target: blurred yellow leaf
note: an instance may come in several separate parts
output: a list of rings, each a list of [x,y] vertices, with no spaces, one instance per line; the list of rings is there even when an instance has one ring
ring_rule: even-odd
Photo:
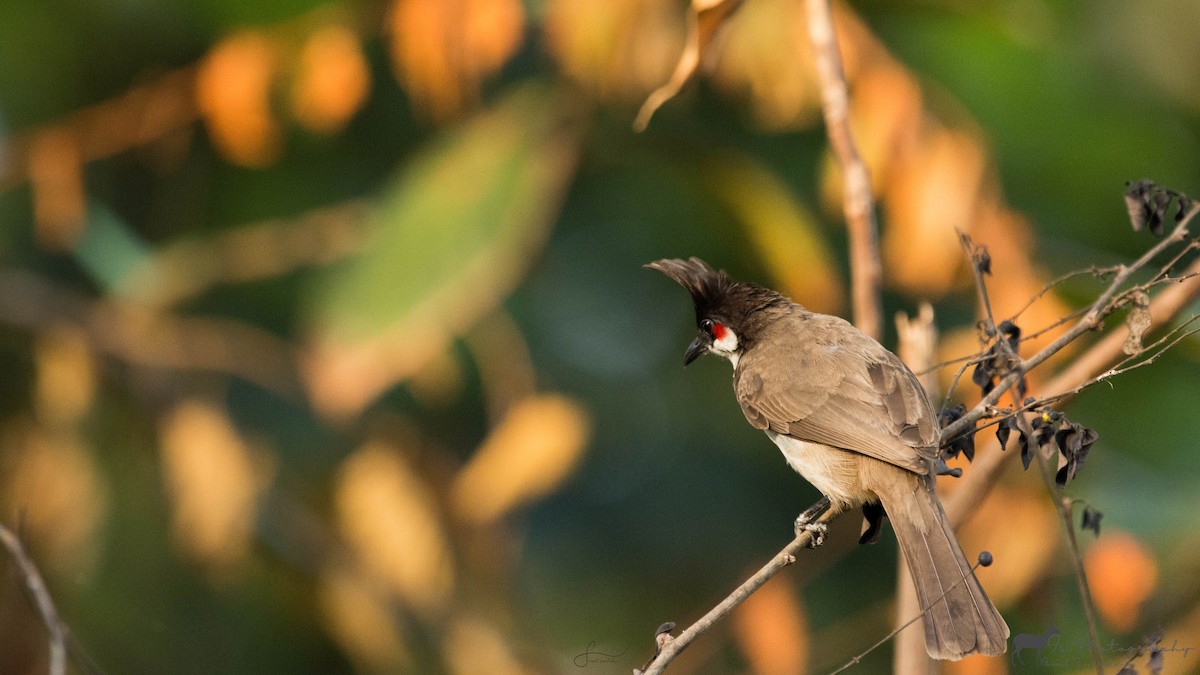
[[[329,134],[340,129],[363,104],[370,90],[370,72],[358,38],[350,29],[342,25],[332,24],[320,28],[307,38],[300,52],[295,78],[292,83],[291,100],[293,114],[298,122],[312,131]]]
[[[345,461],[338,477],[335,492],[335,506],[341,531],[369,570],[410,607],[422,613],[433,613],[443,608],[453,589],[455,581],[454,561],[439,518],[433,490],[420,475],[414,472],[396,448],[379,442],[368,442]]]
[[[451,492],[451,501],[455,511],[460,517],[473,522],[488,522],[500,518],[513,509],[548,494],[568,476],[581,457],[589,434],[589,423],[583,408],[571,401],[558,395],[542,395],[528,398],[514,405],[501,423],[488,437],[455,479]]]
[[[454,675],[474,675],[478,673],[487,673],[491,675],[522,675],[535,672],[521,665],[504,638],[494,626],[474,617],[458,617],[452,623],[444,638],[443,647],[448,672]]]
[[[733,100],[747,103],[757,123],[770,131],[811,127],[820,116],[819,97],[815,75],[815,67],[803,3],[792,0],[757,0],[749,3],[732,19],[713,67],[713,82]]]
[[[324,622],[329,632],[352,660],[360,673],[386,673],[405,672],[411,665],[410,650],[394,619],[391,609],[365,578],[339,566],[323,571],[318,590],[318,597]]]
[[[836,312],[842,304],[843,294],[839,280],[841,276],[834,265],[828,248],[818,234],[815,219],[777,176],[748,158],[727,154],[703,168],[703,174],[710,187],[710,194],[724,203],[743,226],[748,239],[775,279],[775,287],[801,304],[819,312]]]
[[[255,458],[223,410],[205,402],[193,400],[182,403],[164,419],[159,430],[165,483],[173,509],[173,534],[179,545],[188,553],[210,566],[213,572],[227,573],[248,554],[257,514],[257,501],[260,488],[269,481],[270,467]]]
[[[1084,566],[1095,607],[1106,624],[1116,631],[1125,632],[1132,630],[1137,626],[1143,604],[1158,585],[1158,564],[1148,547],[1129,533],[1109,530],[1099,537],[1096,541],[1084,554]]]
[[[77,423],[90,407],[95,394],[96,376],[92,352],[85,335],[78,329],[64,324],[40,334],[35,345],[36,378],[36,402],[39,421],[52,427],[67,428]]]
[[[363,255],[335,272],[315,299],[315,344],[306,365],[310,392],[318,408],[332,416],[352,416],[389,386],[411,375],[500,303],[521,278],[543,244],[570,175],[578,148],[577,126],[570,102],[555,90],[529,86],[509,96],[495,110],[477,116],[416,158],[387,190],[369,228]]]
[[[693,76],[704,59],[719,30],[725,25],[727,19],[742,5],[742,0],[692,0],[688,14],[687,35],[683,51],[669,80],[650,94],[639,111],[633,125],[635,130],[644,131],[656,110],[676,95]]]
[[[16,427],[5,429],[0,466],[0,480],[4,481],[3,510],[4,514],[20,514],[28,536],[45,555],[45,560],[62,573],[83,574],[89,570],[98,552],[98,528],[104,523],[108,509],[107,486],[87,446],[69,434],[47,434],[39,429]]]
[[[392,61],[399,77],[420,112],[436,120],[444,120],[460,112],[478,99],[481,82],[500,68],[516,50],[524,36],[524,5],[518,0],[395,0],[390,15]]]
[[[751,672],[760,675],[799,675],[806,672],[809,655],[809,637],[807,617],[797,597],[797,591],[787,577],[782,575],[774,578],[749,597],[733,613],[734,638],[749,664]]]
[[[547,45],[564,73],[596,96],[621,101],[640,100],[667,78],[679,57],[683,41],[682,21],[676,0],[548,0],[544,22]]]
[[[262,167],[274,161],[278,155],[282,144],[281,133],[270,109],[270,95],[278,59],[275,46],[263,33],[245,32],[226,39],[214,47],[200,63],[196,79],[196,99],[198,108],[216,147],[232,163],[249,167]]]

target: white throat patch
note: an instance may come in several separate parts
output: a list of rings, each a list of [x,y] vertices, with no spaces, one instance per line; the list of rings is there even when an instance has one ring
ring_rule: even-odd
[[[738,339],[734,331],[725,326],[722,337],[713,341],[711,351],[716,354],[728,358],[736,368],[738,360],[740,355]]]

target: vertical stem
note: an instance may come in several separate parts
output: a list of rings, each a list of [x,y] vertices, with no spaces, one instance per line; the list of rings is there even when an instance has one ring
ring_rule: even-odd
[[[917,317],[911,319],[903,313],[897,313],[895,319],[898,338],[898,354],[906,365],[915,372],[927,371],[934,361],[937,339],[933,308],[927,303],[922,303]],[[935,673],[940,671],[939,665],[929,657],[925,643],[925,636],[921,626],[915,625],[900,630],[895,638],[892,672],[897,673]],[[922,611],[906,560],[900,554],[897,566],[895,622],[898,627]],[[919,378],[927,396],[933,401],[937,396],[937,382],[935,377]]]
[[[868,170],[858,151],[850,128],[848,95],[843,64],[839,49],[829,0],[807,0],[808,27],[814,50],[827,133],[835,155],[842,170],[844,189],[843,209],[847,225],[851,259],[851,272],[854,324],[865,333],[879,339],[882,327],[880,289],[881,268],[873,200]]]
[[[1071,558],[1084,612],[1089,635],[1090,652],[1097,675],[1104,675],[1104,668],[1100,652],[1098,632],[1094,609],[1078,542],[1074,531],[1072,510],[1070,500],[1063,498],[1060,490],[1055,482],[1047,459],[1038,447],[1034,452],[1040,473],[1057,511],[1066,533]],[[1034,442],[1031,435],[1029,442]]]

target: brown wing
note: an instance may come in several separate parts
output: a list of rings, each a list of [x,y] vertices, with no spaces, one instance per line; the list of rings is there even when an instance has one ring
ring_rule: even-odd
[[[813,314],[778,321],[740,358],[734,380],[735,393],[746,417],[753,426],[806,441],[819,443],[858,452],[921,474],[929,473],[929,462],[937,457],[938,431],[935,416],[917,380],[897,357],[840,318]],[[781,363],[798,364],[784,371],[767,365]]]

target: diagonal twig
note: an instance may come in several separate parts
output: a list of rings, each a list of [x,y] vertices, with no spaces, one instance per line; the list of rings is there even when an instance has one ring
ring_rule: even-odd
[[[32,596],[34,603],[49,634],[49,675],[66,675],[66,632],[44,581],[36,566],[28,555],[19,538],[4,525],[0,523],[0,542],[8,551],[17,565],[26,588]]]
[[[657,636],[659,649],[655,656],[642,670],[635,670],[636,675],[660,675],[671,661],[693,641],[730,612],[764,584],[786,567],[794,563],[797,555],[812,544],[813,536],[811,532],[805,531],[797,534],[794,539],[753,575],[693,624],[674,637],[664,633]],[[833,508],[828,508],[814,523],[826,523],[833,520],[842,513]]]

